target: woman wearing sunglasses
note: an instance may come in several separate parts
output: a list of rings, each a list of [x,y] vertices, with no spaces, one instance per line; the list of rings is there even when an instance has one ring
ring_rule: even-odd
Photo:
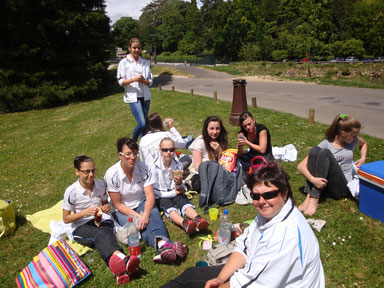
[[[184,193],[187,189],[182,180],[182,172],[183,168],[182,164],[178,159],[174,157],[175,151],[175,142],[170,138],[163,138],[160,143],[159,151],[161,156],[155,161],[151,167],[151,172],[154,178],[154,191],[157,205],[165,214],[168,219],[185,230],[188,235],[196,231],[197,228],[200,231],[208,227],[209,223],[197,213],[193,205]]]
[[[218,287],[325,287],[324,273],[320,257],[318,241],[306,220],[295,205],[287,175],[278,165],[270,164],[258,170],[248,178],[247,185],[251,192],[254,207],[259,212],[254,221],[236,240],[236,246],[227,263],[219,266],[199,267],[190,267],[179,276],[162,287],[203,287],[207,288]]]

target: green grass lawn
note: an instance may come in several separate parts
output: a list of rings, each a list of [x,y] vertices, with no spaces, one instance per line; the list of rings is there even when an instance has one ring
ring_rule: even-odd
[[[26,221],[25,216],[50,207],[62,199],[65,188],[76,181],[72,163],[75,156],[85,154],[94,158],[99,172],[98,178],[103,178],[105,171],[118,160],[115,146],[116,138],[124,136],[130,136],[136,124],[128,105],[122,102],[123,93],[118,93],[98,100],[65,106],[52,109],[0,115],[0,180],[1,198],[14,200],[17,218],[17,230],[13,235],[0,238],[0,287],[15,287],[15,276],[47,245],[50,236],[36,229]],[[324,267],[327,287],[384,287],[384,225],[380,221],[372,219],[359,212],[357,203],[350,201],[340,201],[326,200],[319,208],[314,218],[327,220],[327,224],[320,233],[315,232],[320,244],[322,262]],[[164,117],[174,117],[176,127],[182,135],[201,133],[203,122],[207,116],[214,114],[220,116],[229,132],[230,146],[235,148],[237,128],[229,125],[231,103],[175,92],[152,89],[153,97],[151,104],[150,113],[157,111]],[[298,161],[291,163],[281,163],[290,175],[295,198],[299,204],[305,196],[300,192],[305,182],[296,170],[297,163],[305,157],[310,147],[317,144],[322,140],[326,127],[320,124],[308,125],[307,120],[288,114],[279,113],[263,109],[250,107],[249,111],[255,115],[258,122],[264,124],[270,129],[273,146],[283,146],[292,142],[298,151]],[[143,256],[140,275],[129,282],[129,287],[158,287],[178,275],[188,267],[195,264],[205,253],[199,247],[199,234],[189,237],[179,228],[165,220],[171,239],[179,239],[189,245],[190,253],[184,262],[173,265],[159,265],[152,262],[155,250],[142,243]],[[115,285],[115,280],[96,251],[87,253],[82,258],[94,274],[80,286],[85,287],[109,287]],[[369,145],[367,162],[384,159],[383,139],[362,135]],[[235,223],[244,220],[252,219],[257,215],[252,205],[244,206],[233,204],[227,207]],[[212,222],[209,233],[214,233],[218,227],[218,222]],[[198,199],[195,195],[193,202],[197,205]],[[199,207],[198,212],[203,213]]]

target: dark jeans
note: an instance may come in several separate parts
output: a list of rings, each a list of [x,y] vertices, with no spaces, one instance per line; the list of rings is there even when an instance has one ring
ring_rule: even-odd
[[[156,199],[156,203],[161,211],[164,211],[165,215],[169,220],[169,215],[172,211],[176,211],[180,215],[184,216],[185,210],[189,207],[195,208],[185,194],[179,194],[172,198],[162,198]]]
[[[319,177],[324,178],[328,180],[326,187],[322,190],[317,188],[309,181],[307,181],[305,192],[310,194],[311,197],[316,199],[330,197],[328,198],[339,199],[345,197],[349,194],[349,190],[347,186],[347,181],[339,165],[333,155],[329,150],[318,147],[313,147],[309,152],[307,166],[308,171],[315,177]]]
[[[181,274],[177,277],[161,287],[162,288],[203,288],[208,280],[215,278],[218,276],[224,265],[225,264],[217,266],[207,266],[203,267],[197,266],[191,267],[187,269]]]
[[[136,120],[137,124],[133,132],[132,139],[133,141],[137,142],[139,136],[141,137],[145,135],[146,121],[146,120],[150,106],[150,100],[146,101],[144,101],[144,97],[137,98],[137,102],[131,103],[129,103],[132,112]]]
[[[117,250],[123,252],[123,250],[118,244],[114,232],[114,224],[112,220],[103,221],[98,228],[95,224],[93,219],[83,225],[77,228],[73,231],[74,239],[81,244],[98,250],[101,257],[106,263],[108,267],[109,260],[113,253]]]

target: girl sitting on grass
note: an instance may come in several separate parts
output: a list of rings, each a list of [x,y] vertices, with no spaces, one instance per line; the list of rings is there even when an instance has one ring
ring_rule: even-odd
[[[126,256],[117,242],[114,232],[114,224],[109,214],[111,207],[108,202],[108,197],[104,182],[95,178],[97,170],[93,159],[84,155],[75,158],[74,161],[75,174],[80,178],[65,190],[64,198],[62,206],[63,210],[63,219],[64,223],[72,223],[74,239],[81,244],[98,250],[100,255],[117,279],[117,285],[129,283],[131,277],[137,270],[141,260],[135,256]]]
[[[163,210],[167,218],[185,230],[187,234],[193,233],[196,229],[203,230],[209,226],[209,222],[197,214],[192,204],[184,193],[186,192],[186,188],[182,180],[182,173],[183,167],[180,161],[175,156],[175,142],[170,138],[166,137],[161,140],[159,149],[160,157],[157,158],[151,167],[151,171],[154,178],[154,191],[157,203],[161,210]]]
[[[367,142],[358,136],[361,126],[360,122],[355,118],[339,113],[325,133],[326,139],[321,142],[318,146],[312,148],[309,152],[308,156],[301,161],[297,168],[302,175],[307,179],[307,182],[304,191],[307,195],[305,201],[298,207],[300,211],[307,215],[313,215],[318,207],[319,199],[329,197],[335,199],[343,198],[351,194],[357,199],[359,195],[359,180],[357,176],[357,169],[366,161],[367,149]],[[359,147],[361,158],[353,163],[353,151],[356,144]]]
[[[263,156],[268,162],[274,159],[272,153],[271,138],[270,133],[266,126],[257,123],[250,112],[244,112],[240,114],[239,121],[240,131],[237,140],[237,146],[238,152],[237,156],[237,161],[241,163],[243,170],[248,173],[249,169],[251,165],[251,160],[256,156]],[[243,154],[243,145],[248,145],[250,150]]]
[[[191,181],[192,190],[200,192],[200,178],[198,174],[198,169],[201,163],[201,162],[209,160],[219,160],[223,151],[227,149],[228,145],[227,132],[223,125],[222,120],[218,117],[213,115],[206,118],[203,127],[202,131],[202,135],[198,136],[192,143],[189,147],[189,149],[192,153],[192,163],[189,168],[190,174],[185,181]]]

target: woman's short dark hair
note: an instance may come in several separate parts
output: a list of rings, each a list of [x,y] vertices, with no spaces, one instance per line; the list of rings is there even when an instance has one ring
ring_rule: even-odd
[[[153,132],[157,130],[160,131],[164,131],[162,118],[160,116],[158,112],[156,112],[151,114],[147,117],[146,126],[146,131],[149,132]]]
[[[275,186],[279,189],[279,193],[284,197],[291,198],[293,204],[295,204],[291,188],[289,182],[289,175],[276,163],[270,163],[264,166],[259,169],[254,171],[254,173],[250,174],[247,179],[247,186],[250,190],[252,194],[253,185],[261,183],[267,186],[271,185],[271,184]]]
[[[124,145],[127,145],[128,148],[134,152],[137,152],[139,149],[139,147],[137,143],[131,139],[127,137],[124,137],[117,139],[116,145],[118,152],[122,152],[122,149]]]
[[[80,170],[81,163],[86,162],[94,162],[94,160],[92,158],[85,155],[81,155],[83,156],[79,156],[75,157],[74,162],[74,168],[78,170]]]

